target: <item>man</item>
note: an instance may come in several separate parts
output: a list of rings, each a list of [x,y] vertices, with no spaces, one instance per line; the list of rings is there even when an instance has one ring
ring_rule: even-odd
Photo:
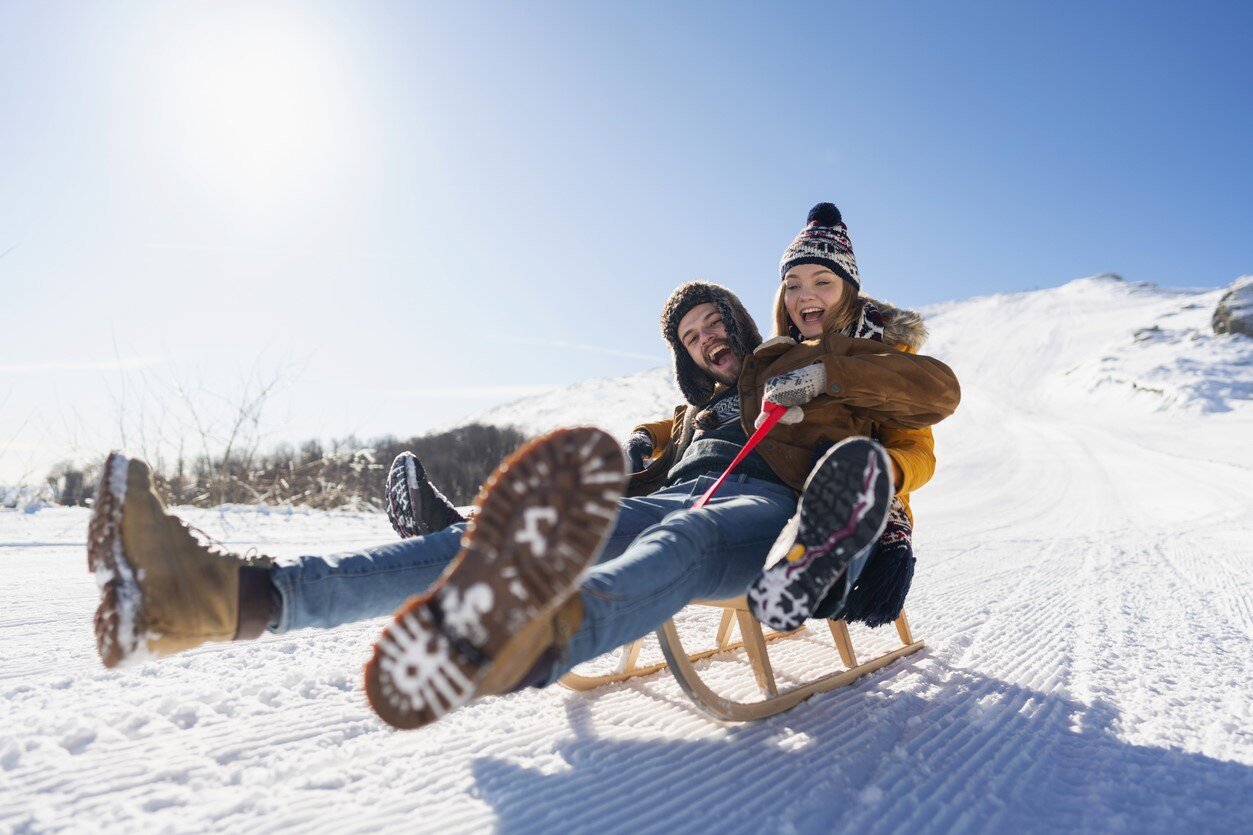
[[[625,473],[621,454],[610,437],[591,429],[563,430],[532,442],[507,459],[485,485],[475,520],[366,551],[276,564],[264,557],[247,559],[199,544],[155,499],[146,465],[112,456],[104,474],[88,547],[104,593],[96,621],[100,654],[110,666],[134,657],[169,654],[209,640],[231,640],[313,626],[329,626],[388,613],[415,591],[382,634],[366,670],[366,694],[382,718],[398,727],[419,727],[478,697],[553,683],[571,667],[647,634],[694,599],[737,597],[760,572],[768,550],[793,512],[819,441],[834,442],[867,433],[871,420],[925,426],[950,414],[958,399],[953,373],[936,360],[889,351],[860,339],[841,343],[847,362],[828,365],[857,376],[853,391],[880,389],[872,405],[823,409],[824,428],[781,426],[746,460],[704,509],[691,508],[743,446],[773,377],[814,362],[814,357],[771,349],[754,356],[761,335],[735,295],[716,285],[694,281],[675,290],[662,312],[662,331],[673,352],[677,382],[686,400],[671,419],[646,429],[659,452],[650,465],[630,478],[627,498],[615,501]]]

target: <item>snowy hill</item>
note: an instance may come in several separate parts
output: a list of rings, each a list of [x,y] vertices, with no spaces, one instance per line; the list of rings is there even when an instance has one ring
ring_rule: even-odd
[[[1065,403],[1075,407],[1129,409],[1139,413],[1176,411],[1198,413],[1224,412],[1253,405],[1253,340],[1214,334],[1209,320],[1224,290],[1178,290],[1104,276],[1077,280],[1055,289],[973,299],[939,306],[929,311],[933,337],[926,349],[938,357],[951,357],[980,388],[993,388],[1025,404]]]
[[[591,380],[540,395],[529,397],[476,414],[465,421],[502,426],[514,426],[529,434],[539,434],[561,426],[590,425],[597,426],[620,438],[627,436],[633,427],[641,422],[671,415],[674,407],[681,399],[670,368],[662,367],[619,378]]]
[[[753,725],[718,726],[695,711],[666,672],[585,695],[551,689],[480,702],[416,734],[389,731],[364,705],[359,673],[381,621],[272,637],[247,646],[215,646],[129,671],[105,671],[94,656],[90,626],[96,588],[84,569],[84,511],[0,512],[0,658],[0,831],[225,831],[654,832],[1247,832],[1253,806],[1253,338],[1211,335],[1207,319],[1222,291],[1168,289],[1095,277],[1047,290],[952,302],[929,310],[930,352],[950,363],[963,381],[963,406],[936,429],[939,471],[916,496],[918,571],[908,609],[925,650],[841,691],[815,697],[784,715]],[[393,538],[384,519],[367,515],[234,509],[184,513],[228,546],[284,556],[346,549]],[[538,430],[559,423],[594,422],[620,434],[641,418],[667,414],[675,399],[664,368],[621,380],[596,381],[492,411],[489,418]],[[780,646],[779,675],[791,682],[838,663],[823,627]],[[743,661],[730,658],[701,664],[712,683],[746,697],[755,687]],[[708,641],[718,614],[691,610],[678,619],[685,640]],[[853,628],[866,655],[892,645],[894,634]]]
[[[1225,289],[1180,290],[1102,276],[1076,280],[1057,288],[976,298],[925,308],[931,337],[923,350],[952,364],[965,384],[994,390],[1025,404],[1066,403],[1077,407],[1130,408],[1138,413],[1167,412],[1215,413],[1253,405],[1253,339],[1214,334],[1209,319]],[[516,426],[534,435],[565,425],[590,423],[623,438],[638,423],[667,416],[681,399],[669,368],[659,368],[621,378],[592,380],[538,396],[529,397],[476,414],[466,421]]]

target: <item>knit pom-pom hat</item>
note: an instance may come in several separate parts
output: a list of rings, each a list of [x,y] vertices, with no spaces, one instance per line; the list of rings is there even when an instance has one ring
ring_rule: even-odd
[[[660,319],[661,330],[672,351],[676,383],[687,402],[694,406],[701,406],[713,396],[716,381],[696,364],[679,338],[678,327],[683,316],[696,306],[705,303],[713,303],[721,315],[731,349],[740,357],[748,356],[763,340],[755,323],[738,298],[728,289],[719,285],[702,281],[693,281],[682,285],[675,290],[665,304]]]
[[[860,291],[860,279],[847,228],[837,207],[831,203],[820,203],[812,208],[807,217],[807,225],[786,249],[780,261],[780,278],[783,279],[792,267],[803,264],[819,264],[830,269],[850,284],[856,290]]]

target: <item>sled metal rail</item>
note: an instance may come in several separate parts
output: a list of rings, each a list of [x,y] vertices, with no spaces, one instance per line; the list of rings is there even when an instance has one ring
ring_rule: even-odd
[[[788,632],[763,633],[761,625],[750,613],[745,597],[716,601],[695,601],[696,604],[723,608],[714,648],[693,653],[685,651],[673,621],[668,621],[655,632],[665,661],[641,666],[637,662],[643,638],[623,647],[620,664],[615,672],[597,676],[584,676],[572,672],[561,678],[560,683],[572,690],[587,691],[604,685],[654,673],[668,666],[683,690],[700,709],[722,721],[749,721],[761,719],[786,711],[813,695],[844,686],[924,647],[924,641],[914,641],[904,610],[894,622],[902,646],[863,663],[859,664],[845,620],[827,621],[844,669],[782,691],[778,687],[768,653],[768,642],[800,635],[804,628]],[[694,667],[695,661],[744,648],[763,698],[758,702],[741,702],[721,696],[706,684]],[[731,643],[731,630],[737,624],[742,640]]]

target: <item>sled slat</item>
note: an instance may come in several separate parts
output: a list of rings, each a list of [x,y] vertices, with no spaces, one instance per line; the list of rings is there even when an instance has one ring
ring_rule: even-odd
[[[635,670],[636,665],[644,639],[638,639],[630,644],[623,648],[623,652],[616,672],[621,674],[626,673],[630,673]]]
[[[749,660],[761,691],[765,696],[775,696],[778,690],[760,624],[752,616],[749,611],[736,611],[739,628]]]
[[[909,623],[903,608],[895,622],[896,628],[902,644],[909,645],[913,643],[912,634]]]
[[[856,667],[858,663],[855,651],[852,644],[846,620],[841,619],[837,621],[827,621],[842,661],[847,668]]]
[[[731,608],[723,608],[721,620],[718,630],[717,637],[717,645],[720,647],[726,647],[730,643],[732,635],[732,631],[736,618],[735,610]]]

